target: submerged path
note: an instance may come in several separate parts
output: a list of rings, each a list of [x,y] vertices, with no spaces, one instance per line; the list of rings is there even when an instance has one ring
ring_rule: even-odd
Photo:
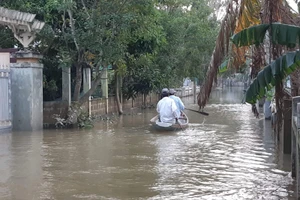
[[[205,111],[210,113],[209,117],[187,111],[191,124],[189,128],[183,131],[164,133],[157,132],[149,128],[149,120],[156,114],[154,109],[133,111],[134,115],[126,115],[113,122],[101,122],[92,129],[88,130],[46,130],[40,132],[0,134],[0,199],[6,200],[15,199],[88,199],[133,200],[147,199],[151,200],[162,199],[209,199],[213,200],[222,199],[235,200],[248,199],[293,199],[293,183],[289,171],[290,162],[288,157],[278,154],[271,129],[270,121],[254,118],[249,106],[241,104],[242,90],[220,90],[213,92],[211,100]],[[187,107],[196,108],[196,106],[189,104],[194,98],[184,99]]]

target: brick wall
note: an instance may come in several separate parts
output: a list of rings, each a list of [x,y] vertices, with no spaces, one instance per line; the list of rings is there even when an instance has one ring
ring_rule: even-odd
[[[94,116],[98,116],[104,113],[105,113],[105,99],[99,98],[94,98],[96,99],[92,99],[91,102],[91,115]]]
[[[68,108],[68,104],[60,101],[53,101],[49,102],[43,102],[43,122],[45,126],[52,124],[55,124],[56,120],[53,117],[54,114],[58,114],[59,115],[63,118],[67,116]]]

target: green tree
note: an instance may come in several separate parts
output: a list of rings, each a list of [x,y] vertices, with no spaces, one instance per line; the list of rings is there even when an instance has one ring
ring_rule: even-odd
[[[191,1],[187,0],[177,1],[170,0],[168,1],[161,1],[158,5],[162,14],[161,23],[164,28],[166,36],[167,44],[161,48],[156,60],[157,64],[165,75],[162,79],[166,81],[160,84],[167,87],[172,86],[177,82],[177,86],[182,84],[181,80],[186,77],[197,77],[202,80],[208,65],[210,56],[214,46],[214,37],[216,36],[218,29],[218,24],[216,20],[212,15],[212,9],[209,8],[206,1],[199,0],[197,1]]]
[[[204,0],[193,1],[189,0],[171,0],[166,1],[152,0],[130,0],[126,1],[114,0],[42,0],[7,0],[1,6],[26,12],[36,13],[39,20],[47,22],[34,44],[30,48],[43,54],[45,85],[44,91],[48,99],[58,98],[61,90],[61,67],[71,67],[73,82],[73,100],[83,103],[93,92],[99,84],[103,66],[114,66],[116,88],[115,93],[119,103],[122,96],[122,90],[127,98],[142,94],[146,95],[151,91],[168,86],[180,85],[180,80],[187,76],[196,76],[200,78],[204,76],[205,67],[207,67],[214,40],[212,35],[216,35],[217,25],[215,18],[211,17],[211,11]],[[93,71],[93,81],[91,90],[85,94],[81,94],[82,88],[82,72],[84,67],[90,67]],[[6,28],[0,31],[0,37],[10,38],[2,43],[2,47],[6,47],[18,45],[17,41],[13,39],[12,34]],[[121,84],[124,88],[120,91]],[[120,114],[123,109],[119,108]]]

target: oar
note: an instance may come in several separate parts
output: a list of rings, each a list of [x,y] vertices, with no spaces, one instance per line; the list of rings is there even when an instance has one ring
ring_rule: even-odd
[[[199,111],[187,108],[184,109],[188,110],[202,114],[208,116],[210,114],[202,111]]]

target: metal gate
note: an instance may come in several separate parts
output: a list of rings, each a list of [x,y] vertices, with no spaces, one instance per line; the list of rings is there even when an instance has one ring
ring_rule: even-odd
[[[0,65],[0,130],[11,129],[11,95],[10,70],[10,66],[9,64],[7,65]]]

